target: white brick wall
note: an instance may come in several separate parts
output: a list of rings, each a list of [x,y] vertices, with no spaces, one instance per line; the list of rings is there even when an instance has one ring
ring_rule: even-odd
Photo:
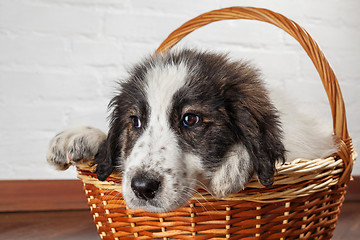
[[[339,78],[347,106],[349,129],[355,143],[355,148],[360,152],[360,102],[357,97],[360,92],[360,75],[359,71],[360,53],[360,18],[358,12],[360,5],[359,0],[314,0],[310,1],[264,0],[255,1],[245,0],[188,0],[182,1],[164,0],[0,0],[0,179],[36,179],[75,178],[75,171],[57,172],[46,164],[45,156],[49,139],[59,131],[70,126],[82,124],[92,125],[107,130],[106,106],[114,91],[115,81],[125,76],[127,67],[153,51],[169,33],[187,20],[209,10],[237,5],[261,7],[270,9],[284,14],[306,28],[320,45]],[[309,59],[296,42],[280,30],[267,24],[250,21],[228,21],[212,24],[195,32],[181,42],[181,46],[195,47],[231,52],[232,57],[249,59],[260,66],[268,81],[301,98],[304,103],[316,107],[318,113],[330,118],[327,100],[316,72]],[[354,174],[360,175],[360,164],[356,163]]]

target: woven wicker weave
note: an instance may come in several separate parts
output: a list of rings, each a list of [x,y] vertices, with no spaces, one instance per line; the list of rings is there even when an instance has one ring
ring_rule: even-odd
[[[121,177],[112,176],[103,182],[97,180],[92,168],[88,167],[78,168],[79,178],[83,181],[86,194],[98,231],[102,239],[244,239],[330,239],[335,228],[346,189],[346,184],[349,180],[356,154],[353,150],[352,143],[347,130],[345,110],[342,95],[335,75],[317,44],[311,38],[307,32],[294,22],[279,14],[265,9],[242,7],[235,7],[211,11],[191,20],[170,34],[157,50],[159,52],[168,50],[188,34],[198,28],[215,21],[230,19],[245,19],[256,20],[270,23],[284,30],[292,36],[299,42],[313,62],[320,76],[329,99],[333,120],[334,131],[340,140],[340,148],[337,154],[326,159],[318,159],[312,160],[298,159],[277,167],[278,173],[273,186],[268,188],[261,187],[254,178],[244,191],[231,195],[225,199],[214,199],[207,191],[200,190],[186,205],[175,211],[167,213],[150,213],[140,210],[132,210],[127,207],[122,197],[121,190]]]

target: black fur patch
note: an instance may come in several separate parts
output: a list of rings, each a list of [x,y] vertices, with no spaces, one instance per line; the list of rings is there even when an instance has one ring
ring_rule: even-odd
[[[111,100],[109,104],[109,109],[112,111],[109,117],[110,122],[110,126],[107,138],[95,159],[97,166],[97,175],[100,180],[105,180],[111,173],[114,168],[121,171],[122,169],[122,162],[130,153],[134,145],[136,140],[140,135],[144,128],[138,129],[134,128],[132,120],[133,115],[138,117],[145,128],[147,121],[148,110],[149,108],[146,100],[144,89],[146,84],[144,78],[149,65],[145,64],[136,66],[133,70],[130,78],[126,81],[120,84],[120,93]]]
[[[284,161],[285,149],[281,140],[281,129],[277,111],[271,103],[257,71],[246,63],[240,62],[232,62],[224,55],[208,53],[202,53],[191,51],[183,51],[172,59],[180,59],[188,65],[189,69],[188,84],[176,94],[171,119],[174,127],[178,129],[181,139],[182,146],[184,150],[197,153],[203,160],[206,167],[210,170],[215,170],[233,145],[241,142],[249,152],[254,169],[263,185],[268,186],[272,184],[276,161]],[[180,122],[181,116],[185,113],[184,110],[197,114],[202,117],[202,123],[191,129],[182,127]]]

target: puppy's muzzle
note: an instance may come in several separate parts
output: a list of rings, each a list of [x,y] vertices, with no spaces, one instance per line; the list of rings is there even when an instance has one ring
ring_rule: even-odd
[[[154,198],[159,191],[161,184],[161,182],[153,176],[149,174],[145,173],[141,173],[134,176],[131,181],[131,188],[135,195],[139,198],[145,200],[150,200]]]

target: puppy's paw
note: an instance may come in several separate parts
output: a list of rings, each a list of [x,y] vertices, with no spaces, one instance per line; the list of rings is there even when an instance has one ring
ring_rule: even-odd
[[[50,164],[54,166],[59,170],[66,170],[69,166],[73,165],[77,165],[93,160],[95,156],[98,152],[99,148],[106,138],[106,134],[100,130],[95,128],[89,127],[79,127],[66,130],[56,135],[50,142],[49,149],[47,155],[47,160]]]

